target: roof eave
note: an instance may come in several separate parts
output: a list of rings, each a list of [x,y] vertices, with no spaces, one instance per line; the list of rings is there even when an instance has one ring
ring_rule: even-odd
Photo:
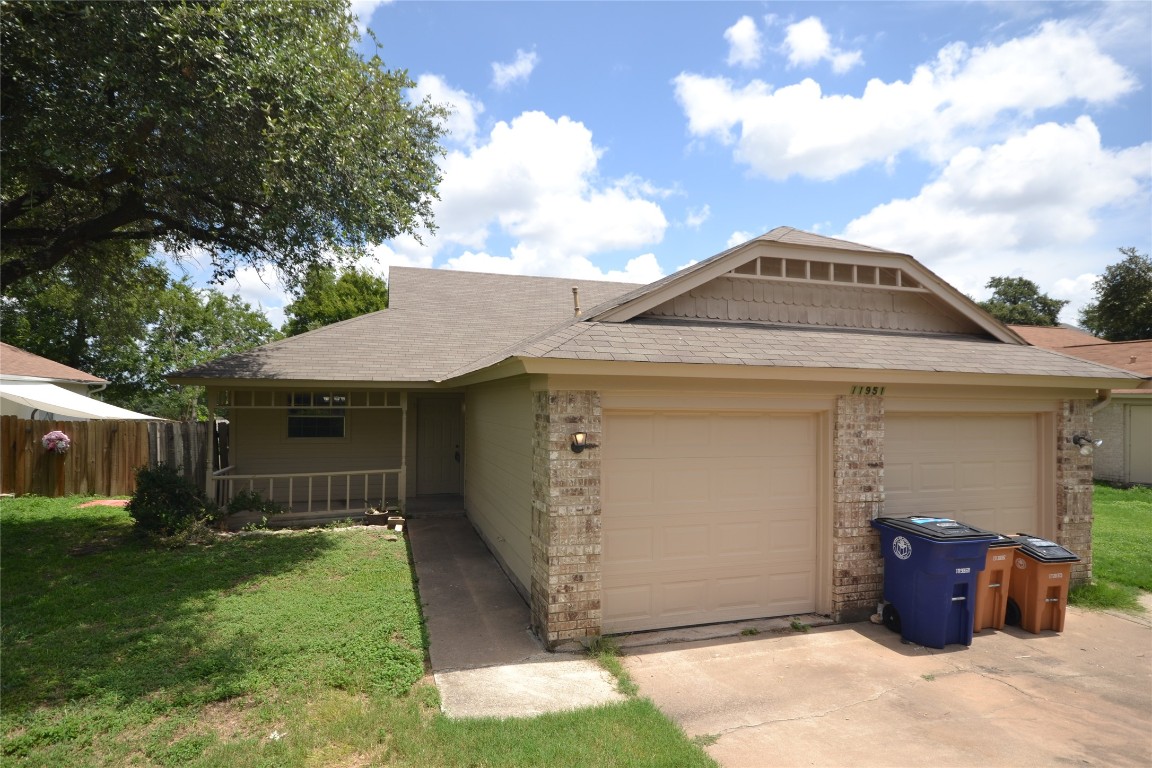
[[[523,364],[523,372],[530,374],[568,374],[667,377],[837,382],[872,385],[917,384],[958,384],[978,386],[993,386],[1093,390],[1130,389],[1140,380],[1125,378],[947,371],[925,371],[865,368],[827,368],[737,364],[733,365],[574,359],[568,358],[518,358]]]

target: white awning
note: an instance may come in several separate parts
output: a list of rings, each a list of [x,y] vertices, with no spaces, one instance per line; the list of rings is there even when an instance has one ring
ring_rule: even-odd
[[[4,381],[0,383],[0,398],[40,410],[57,417],[88,419],[139,420],[158,419],[155,417],[138,413],[96,400],[49,383],[41,383]]]

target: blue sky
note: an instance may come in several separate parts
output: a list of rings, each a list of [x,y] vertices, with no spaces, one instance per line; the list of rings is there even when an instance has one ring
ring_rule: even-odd
[[[421,96],[452,106],[435,234],[381,243],[365,265],[384,275],[392,264],[648,282],[782,224],[911,254],[961,290],[981,300],[990,276],[1028,277],[1053,297],[1071,300],[1061,319],[1072,323],[1104,267],[1119,260],[1118,246],[1152,251],[1152,2],[1110,3],[379,2],[354,0],[354,11],[377,36],[386,67],[407,69]],[[278,325],[287,298],[273,276],[247,270],[227,288],[262,306]],[[361,51],[375,50],[366,35]]]

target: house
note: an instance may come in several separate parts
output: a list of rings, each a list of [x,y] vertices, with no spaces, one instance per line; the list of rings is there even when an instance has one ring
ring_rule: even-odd
[[[9,344],[0,342],[0,415],[39,420],[142,419],[155,418],[93,399],[91,395],[104,389],[109,384],[106,380],[31,353]]]
[[[170,382],[208,387],[210,406],[227,413],[232,425],[231,466],[220,472],[209,490],[253,487],[297,505],[318,503],[337,510],[375,498],[403,501],[431,494],[461,494],[469,518],[530,603],[534,628],[549,646],[606,634],[817,611],[845,622],[872,614],[881,595],[883,560],[870,521],[878,515],[937,514],[1011,533],[1023,531],[1053,538],[1083,556],[1073,575],[1083,580],[1091,574],[1092,459],[1079,451],[1109,390],[1148,385],[1138,375],[1033,347],[909,256],[782,227],[645,286],[393,267],[389,308],[171,375]]]
[[[1111,392],[1111,401],[1094,415],[1095,437],[1104,441],[1094,452],[1094,479],[1115,483],[1152,485],[1152,391],[1137,389],[1116,389]],[[1009,326],[1031,344],[1083,359],[1134,372],[1147,379],[1152,378],[1152,339],[1120,342],[1108,342],[1078,329],[1065,327]]]

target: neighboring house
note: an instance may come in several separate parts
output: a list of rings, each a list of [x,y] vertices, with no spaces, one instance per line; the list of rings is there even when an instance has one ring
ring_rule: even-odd
[[[154,418],[93,399],[89,396],[105,388],[108,382],[103,379],[28,352],[12,345],[0,342],[0,415],[39,420],[150,419]]]
[[[1094,451],[1094,475],[1096,479],[1115,483],[1152,485],[1152,390],[1134,389],[1113,389],[1110,403],[1094,414],[1094,435],[1105,442]],[[1077,329],[1064,327],[1010,326],[1029,343],[1082,359],[1134,372],[1147,379],[1152,379],[1152,340],[1109,342]]]
[[[173,374],[170,382],[208,387],[210,408],[226,412],[232,427],[230,464],[209,487],[270,489],[281,501],[363,506],[365,496],[405,499],[431,494],[461,494],[469,517],[530,603],[534,628],[550,646],[603,634],[811,612],[851,621],[871,615],[881,595],[883,560],[870,521],[878,515],[939,514],[1010,533],[1025,532],[1051,537],[1083,556],[1073,578],[1091,576],[1092,464],[1073,440],[1091,437],[1091,411],[1110,389],[1141,386],[1140,376],[1030,346],[910,256],[781,227],[647,286],[392,267],[389,308]]]

